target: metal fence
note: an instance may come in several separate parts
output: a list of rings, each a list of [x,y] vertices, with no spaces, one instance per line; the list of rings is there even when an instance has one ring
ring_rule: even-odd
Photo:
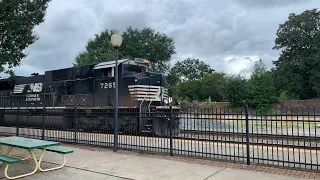
[[[13,135],[72,143],[79,143],[126,149],[131,149],[167,153],[171,155],[182,155],[224,160],[248,164],[256,163],[313,170],[319,170],[320,124],[320,117],[315,108],[303,108],[294,111],[289,108],[282,112],[274,112],[261,114],[246,107],[241,109],[217,109],[211,108],[189,109],[179,112],[180,132],[177,134],[172,132],[172,128],[165,128],[161,126],[155,127],[167,132],[169,136],[159,137],[147,132],[137,132],[135,126],[139,119],[154,117],[150,121],[160,120],[154,116],[134,109],[130,110],[119,110],[119,124],[126,122],[126,126],[120,127],[117,136],[112,129],[112,124],[106,125],[105,121],[113,121],[113,109],[92,109],[72,108],[68,109],[48,108],[25,109],[21,108],[8,108],[0,110],[0,135],[6,136]],[[170,118],[172,114],[169,110],[165,116]],[[115,138],[117,137],[117,143],[114,142]]]

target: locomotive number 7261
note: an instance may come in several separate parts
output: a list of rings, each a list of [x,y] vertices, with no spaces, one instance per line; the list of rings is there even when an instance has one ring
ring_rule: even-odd
[[[104,89],[115,88],[115,82],[108,82],[110,83],[107,82],[105,83],[100,83],[101,89]]]

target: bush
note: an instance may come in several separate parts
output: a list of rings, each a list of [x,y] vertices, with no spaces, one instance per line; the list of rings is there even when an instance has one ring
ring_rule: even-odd
[[[297,97],[296,97],[287,91],[282,91],[280,94],[278,99],[281,100],[290,100],[297,99]]]

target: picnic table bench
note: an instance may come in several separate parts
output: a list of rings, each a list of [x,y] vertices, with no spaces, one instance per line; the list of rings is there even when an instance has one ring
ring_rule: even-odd
[[[66,162],[66,159],[65,154],[73,153],[73,150],[72,150],[65,148],[59,147],[57,146],[61,144],[58,142],[35,139],[33,139],[29,138],[14,136],[10,137],[6,137],[0,138],[0,145],[8,146],[9,147],[7,151],[8,152],[3,152],[0,156],[0,162],[6,164],[5,171],[4,173],[7,179],[15,179],[25,177],[34,174],[39,168],[39,170],[44,172],[59,169],[65,166]],[[35,163],[35,168],[32,172],[12,177],[8,175],[8,169],[10,164],[15,164],[20,163],[25,160],[30,159],[28,158],[32,157]],[[42,158],[43,158],[46,151],[54,152],[57,153],[62,154],[63,158],[63,163],[60,165],[56,167],[50,168],[45,169],[41,168],[41,164]],[[29,154],[29,156],[25,158],[20,159],[20,158],[9,156],[9,154],[13,148],[19,148],[28,150]],[[34,150],[37,149],[43,150],[40,158],[38,162],[37,158],[35,157]]]

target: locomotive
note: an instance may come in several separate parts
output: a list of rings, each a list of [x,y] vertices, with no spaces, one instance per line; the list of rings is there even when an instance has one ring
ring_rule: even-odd
[[[87,129],[104,129],[114,131],[115,75],[116,60],[81,66],[77,66],[61,69],[46,71],[43,75],[33,74],[27,77],[19,76],[15,76],[4,79],[0,79],[0,123],[7,124],[17,123],[16,116],[10,116],[10,112],[17,108],[20,112],[28,112],[27,116],[19,116],[19,126],[40,126],[47,121],[32,115],[34,112],[45,111],[52,109],[58,110],[65,114],[57,126],[71,129],[75,127],[74,116],[75,110],[78,116],[77,121],[77,128],[85,131]],[[178,106],[169,106],[170,100],[164,76],[161,73],[149,72],[150,63],[148,60],[140,58],[131,58],[118,60],[118,91],[119,131],[124,131],[134,133],[150,133],[160,136],[169,136],[170,132],[174,135],[179,133],[179,119],[178,114],[180,110]]]

